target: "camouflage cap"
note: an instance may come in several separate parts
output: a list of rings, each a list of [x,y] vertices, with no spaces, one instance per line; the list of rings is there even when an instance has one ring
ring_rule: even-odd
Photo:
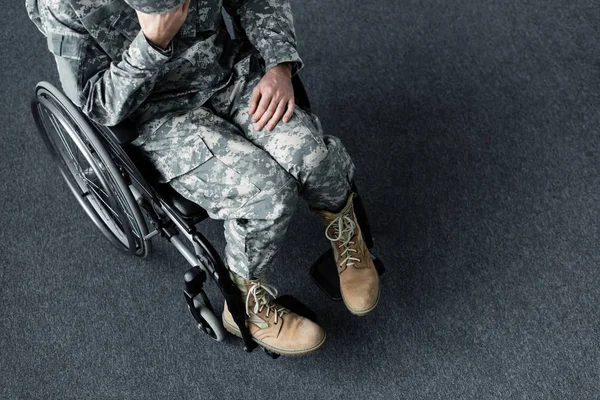
[[[182,5],[185,0],[124,0],[127,4],[136,10],[145,13],[152,14],[156,14],[165,13],[174,9]]]

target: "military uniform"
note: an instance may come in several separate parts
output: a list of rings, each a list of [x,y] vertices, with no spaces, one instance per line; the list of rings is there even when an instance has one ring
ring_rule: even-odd
[[[338,137],[323,134],[318,117],[297,107],[290,122],[280,121],[272,132],[255,130],[248,112],[251,93],[267,70],[280,63],[292,63],[293,75],[302,68],[302,61],[298,54],[289,0],[192,0],[186,21],[167,49],[162,50],[150,44],[142,33],[134,10],[122,0],[25,0],[29,16],[47,38],[49,49],[55,57],[63,90],[90,119],[107,126],[115,125],[127,118],[136,123],[139,137],[132,143],[144,151],[158,172],[160,182],[168,182],[181,194],[205,208],[211,217],[225,220],[226,261],[230,269],[246,279],[255,279],[267,274],[277,251],[281,246],[300,194],[314,210],[336,210],[342,208],[347,200],[354,174],[354,164]],[[240,21],[241,30],[235,39],[229,36],[221,11],[223,6]]]

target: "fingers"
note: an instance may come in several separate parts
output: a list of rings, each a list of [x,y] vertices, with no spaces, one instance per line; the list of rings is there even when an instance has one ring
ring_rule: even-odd
[[[294,98],[293,98],[289,100],[287,104],[287,111],[284,116],[283,119],[286,124],[292,118],[295,107],[295,102]]]
[[[259,88],[255,88],[252,94],[249,104],[249,114],[252,115],[257,111],[257,109],[261,95]],[[254,118],[253,121],[254,123]]]
[[[286,87],[286,82],[280,82],[276,79],[271,82],[265,76],[255,88],[249,102],[249,109],[248,113],[252,116],[251,121],[257,131],[261,131],[266,125],[267,131],[272,131],[282,118],[286,124],[292,118],[295,107],[295,103],[293,95],[293,89],[290,83]]]
[[[279,102],[279,103],[273,116],[268,123],[266,127],[268,131],[272,131],[285,113],[288,106],[287,102],[283,101]]]
[[[263,97],[259,105],[257,114],[261,112],[262,107],[266,108],[262,114],[260,118],[255,124],[255,130],[260,131],[266,125],[273,116],[277,110],[278,102],[274,101],[269,101],[268,105],[262,106],[267,103],[265,97]],[[256,114],[253,119],[257,117]]]
[[[186,0],[182,5],[182,12],[187,14],[191,1],[192,0]]]
[[[263,115],[267,110],[271,102],[272,98],[271,94],[263,90],[260,90],[257,86],[257,88],[253,94],[253,98],[257,90],[260,98],[257,102],[258,103],[253,111],[251,104],[249,114],[253,115],[252,122],[255,123],[261,119]],[[252,104],[252,99],[251,102]]]

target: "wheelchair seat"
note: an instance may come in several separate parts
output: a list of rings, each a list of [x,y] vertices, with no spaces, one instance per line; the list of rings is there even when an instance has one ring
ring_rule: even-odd
[[[121,145],[125,145],[129,144],[138,137],[137,130],[134,123],[130,119],[125,119],[117,125],[109,127],[106,127],[111,135],[112,139]]]
[[[208,218],[208,213],[200,206],[196,203],[187,199],[173,189],[171,185],[167,183],[154,184],[154,187],[165,201],[166,201],[182,216],[189,219],[204,219]]]

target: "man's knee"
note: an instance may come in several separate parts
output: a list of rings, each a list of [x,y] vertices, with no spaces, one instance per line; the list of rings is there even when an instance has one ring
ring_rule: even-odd
[[[317,117],[302,110],[298,109],[294,112],[294,117],[287,123],[280,121],[276,130],[271,133],[266,133],[272,136],[265,145],[265,148],[270,154],[277,161],[293,176],[302,184],[305,178],[313,170],[319,167],[323,160],[327,157],[328,151],[327,147],[323,139],[322,131]]]

